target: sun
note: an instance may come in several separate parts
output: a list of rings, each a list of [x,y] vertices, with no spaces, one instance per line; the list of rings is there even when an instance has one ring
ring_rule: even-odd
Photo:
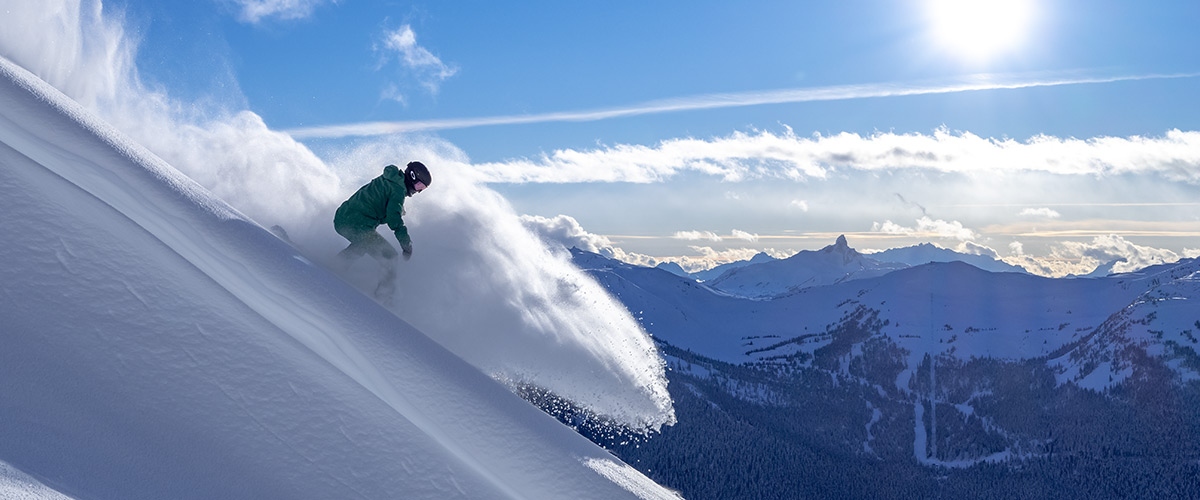
[[[942,48],[971,62],[983,62],[1018,48],[1026,41],[1034,13],[1033,0],[927,0],[927,9],[933,37]]]

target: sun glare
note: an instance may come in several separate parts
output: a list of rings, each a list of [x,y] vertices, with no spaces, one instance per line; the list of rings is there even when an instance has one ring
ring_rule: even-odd
[[[1018,48],[1026,39],[1033,14],[1032,0],[928,0],[927,7],[933,34],[942,48],[974,62],[982,62],[1000,54]]]

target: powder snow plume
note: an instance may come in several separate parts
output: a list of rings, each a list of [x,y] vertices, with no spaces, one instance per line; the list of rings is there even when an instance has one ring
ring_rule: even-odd
[[[503,197],[479,182],[462,152],[441,140],[431,139],[394,138],[357,147],[333,163],[352,189],[382,172],[381,158],[420,159],[430,167],[433,178],[430,188],[406,201],[406,224],[413,239],[414,256],[399,266],[397,297],[386,306],[460,356],[486,372],[513,385],[534,384],[632,428],[645,429],[673,423],[673,412],[666,386],[663,362],[652,342],[626,308],[593,279],[573,265],[565,252],[555,252],[522,222],[520,217]],[[355,263],[346,278],[365,291],[372,291],[378,281],[379,264],[366,257]],[[380,230],[389,241],[392,237],[385,228]]]
[[[401,265],[396,300],[384,305],[446,347],[491,376],[513,384],[536,385],[634,430],[654,429],[675,422],[662,362],[653,343],[627,311],[593,280],[530,233],[504,198],[474,178],[467,155],[452,144],[432,137],[393,137],[327,153],[325,160],[284,133],[271,130],[258,115],[249,111],[179,102],[162,90],[149,90],[138,78],[135,62],[138,44],[126,36],[122,18],[109,14],[98,1],[50,0],[39,2],[0,0],[0,54],[48,81],[264,227],[281,225],[312,261],[327,263],[346,242],[333,232],[332,217],[337,205],[387,164],[421,160],[430,166],[434,179],[429,190],[409,200],[407,221],[415,245],[414,259]],[[365,290],[373,289],[378,265],[364,257],[343,276]]]

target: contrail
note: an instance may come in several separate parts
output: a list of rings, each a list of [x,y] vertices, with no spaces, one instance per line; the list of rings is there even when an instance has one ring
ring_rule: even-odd
[[[819,87],[752,92],[707,94],[674,99],[653,101],[627,106],[601,109],[521,115],[405,121],[382,121],[296,128],[284,131],[296,138],[334,138],[388,135],[398,133],[469,128],[473,127],[558,122],[583,122],[650,114],[772,104],[795,103],[938,94],[978,91],[1107,83],[1142,80],[1189,78],[1200,76],[1200,72],[1183,74],[1153,74],[1149,75],[1009,81],[1005,82],[990,80],[986,77],[975,77],[952,83],[928,84],[868,84]]]

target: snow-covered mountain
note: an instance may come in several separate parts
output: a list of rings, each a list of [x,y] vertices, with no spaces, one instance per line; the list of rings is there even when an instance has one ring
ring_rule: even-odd
[[[0,57],[0,244],[0,466],[2,491],[51,499],[60,494],[82,499],[351,498],[675,498],[668,491],[513,394],[508,389],[331,274],[25,70]]]
[[[1114,314],[1081,341],[1080,345],[1051,360],[1061,383],[1067,381],[1096,390],[1107,390],[1124,383],[1147,369],[1147,359],[1160,360],[1181,383],[1200,381],[1200,308],[1196,302],[1200,299],[1200,259],[1187,259],[1163,271],[1150,274],[1149,279],[1154,285],[1126,307]]]
[[[985,255],[967,254],[944,248],[928,243],[913,246],[891,249],[880,252],[869,254],[871,258],[884,262],[902,263],[911,266],[916,266],[936,262],[950,262],[961,261],[984,270],[994,272],[1008,272],[1029,273],[1024,268],[1006,263]]]
[[[743,299],[657,269],[642,268],[579,253],[575,258],[635,313],[667,354],[679,423],[654,440],[634,446],[614,446],[619,456],[657,473],[663,482],[686,481],[685,494],[703,498],[766,496],[894,498],[943,497],[1001,498],[1021,490],[1020,497],[1192,497],[1200,464],[1200,320],[1200,264],[1192,260],[1096,279],[1053,279],[1020,273],[992,273],[962,262],[930,263],[870,278],[812,287],[770,299]],[[695,457],[718,471],[739,467],[759,481],[736,481],[719,473],[708,475],[680,463],[677,456]]]
[[[837,283],[882,275],[908,266],[904,264],[885,263],[859,253],[849,246],[844,236],[840,236],[834,244],[817,251],[803,251],[785,259],[769,261],[733,269],[708,282],[713,288],[742,297],[761,298],[780,296],[806,288]]]
[[[678,276],[688,278],[692,278],[692,275],[686,271],[676,262],[662,262],[655,266],[655,267],[671,273]]]
[[[732,270],[751,265],[769,262],[779,260],[767,254],[760,252],[747,261],[738,261],[719,265],[707,270],[692,273],[691,277],[701,281],[708,281],[713,280]]]
[[[1070,276],[1068,277],[1089,278],[1103,278],[1115,273],[1114,268],[1119,264],[1125,261],[1123,258],[1098,265],[1092,272],[1083,275],[1075,276]]]
[[[575,262],[591,272],[638,316],[656,339],[716,360],[733,363],[753,363],[790,356],[809,356],[833,341],[827,330],[866,308],[888,325],[879,333],[910,353],[915,365],[926,355],[946,355],[965,360],[975,357],[1027,359],[1045,356],[1085,335],[1150,287],[1156,276],[1095,280],[1053,279],[1017,273],[991,273],[961,262],[935,263],[899,270],[880,276],[803,289],[771,300],[749,300],[655,269],[643,268],[580,252]]]

